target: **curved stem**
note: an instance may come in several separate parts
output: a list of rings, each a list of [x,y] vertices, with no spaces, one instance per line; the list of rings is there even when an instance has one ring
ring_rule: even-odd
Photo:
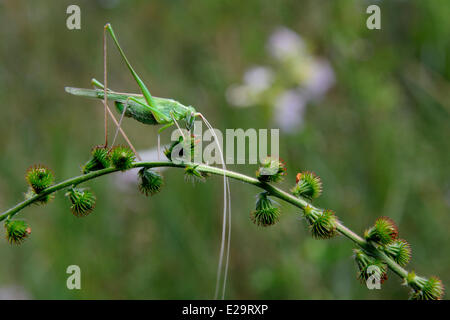
[[[131,168],[138,168],[169,167],[184,168],[189,165],[195,165],[197,170],[207,173],[223,176],[223,175],[255,186],[264,189],[272,195],[293,205],[303,210],[307,205],[319,210],[303,199],[294,196],[272,185],[260,181],[255,178],[229,170],[224,170],[219,168],[201,164],[183,163],[179,164],[167,161],[159,161],[157,162],[135,162]],[[0,222],[17,214],[18,212],[37,201],[44,196],[66,188],[73,185],[77,185],[92,179],[115,172],[120,170],[111,167],[68,179],[60,183],[54,185],[44,190],[40,193],[20,203],[4,212],[0,216]],[[391,270],[403,279],[407,279],[408,271],[403,268],[379,249],[361,237],[338,221],[337,226],[337,230],[343,235],[354,242],[365,251],[371,252],[386,263]]]

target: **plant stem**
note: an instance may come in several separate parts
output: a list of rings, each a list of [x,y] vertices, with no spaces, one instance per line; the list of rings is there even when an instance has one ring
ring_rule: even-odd
[[[169,167],[184,168],[189,165],[195,165],[197,170],[207,173],[223,176],[224,174],[228,177],[250,184],[263,189],[270,193],[271,195],[283,200],[303,210],[307,205],[319,210],[303,199],[294,196],[274,186],[256,179],[236,172],[217,168],[202,164],[185,163],[179,164],[167,161],[159,161],[157,162],[135,162],[132,168],[140,168]],[[92,179],[115,172],[120,170],[111,167],[68,179],[60,183],[54,185],[44,190],[40,193],[20,203],[4,212],[0,216],[0,221],[11,218],[23,209],[37,201],[41,198],[47,195],[74,185],[77,185]],[[354,242],[365,251],[376,256],[387,264],[391,270],[403,279],[406,279],[408,272],[378,248],[361,237],[338,221],[337,226],[337,230],[343,235]]]

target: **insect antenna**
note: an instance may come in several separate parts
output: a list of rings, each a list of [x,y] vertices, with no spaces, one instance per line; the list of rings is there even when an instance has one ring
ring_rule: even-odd
[[[228,179],[224,171],[223,184],[223,197],[224,201],[223,208],[223,215],[222,232],[220,254],[218,267],[217,272],[217,276],[215,294],[215,299],[217,299],[219,294],[220,286],[220,281],[222,273],[223,266],[224,254],[226,256],[225,261],[225,268],[223,278],[222,291],[222,295],[221,299],[224,299],[225,295],[227,277],[229,261],[230,252],[231,232],[231,201],[229,183]],[[213,128],[205,117],[200,113],[195,114],[200,117],[211,132],[217,144],[222,163],[222,167],[225,172],[226,166],[222,150],[217,136]],[[225,243],[227,239],[227,243],[226,254],[225,253]],[[227,226],[228,228],[228,234],[227,231]]]
[[[161,151],[160,144],[160,133],[158,133],[157,136],[157,151],[158,155],[157,156],[157,160],[160,161],[160,155]]]
[[[225,296],[225,292],[227,279],[229,263],[230,252],[231,234],[231,200],[230,187],[228,178],[226,178],[227,186],[228,207],[228,225],[229,225],[228,229],[227,248],[226,261],[224,274],[223,287],[222,296],[222,300],[224,300]]]
[[[172,112],[170,112],[170,115],[176,126],[183,137],[184,140],[187,141],[185,140],[186,138],[184,135],[184,134],[175,118]]]

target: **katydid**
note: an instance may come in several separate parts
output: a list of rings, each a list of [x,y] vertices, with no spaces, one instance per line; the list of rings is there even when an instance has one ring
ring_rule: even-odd
[[[133,146],[124,132],[121,128],[121,123],[124,116],[132,118],[142,123],[152,125],[163,125],[159,132],[175,124],[183,135],[177,121],[185,120],[186,124],[186,128],[190,131],[194,125],[195,118],[200,117],[211,132],[217,144],[222,163],[222,168],[226,171],[226,167],[220,143],[212,127],[205,117],[191,106],[187,106],[173,99],[161,98],[153,96],[131,65],[121,47],[111,26],[108,22],[104,27],[103,36],[104,74],[103,84],[96,79],[92,79],[93,89],[87,89],[68,87],[64,88],[67,92],[75,95],[92,98],[97,98],[102,100],[105,110],[105,148],[108,144],[107,119],[108,112],[117,127],[113,143],[119,131],[139,158]],[[106,35],[107,31],[109,33],[127,67],[140,88],[141,94],[137,94],[118,92],[113,91],[107,87],[107,56]],[[228,180],[224,172],[223,185],[223,194],[224,198],[223,211],[222,231],[219,262],[217,272],[215,298],[218,298],[222,277],[223,277],[221,297],[224,299],[227,277],[229,260],[231,227],[231,210],[230,189]],[[114,101],[116,107],[121,116],[119,121],[116,120],[108,105],[108,100]],[[225,243],[227,239],[226,255],[225,252]],[[226,256],[225,266],[223,266],[224,258]],[[159,133],[158,135],[158,150],[159,148]]]

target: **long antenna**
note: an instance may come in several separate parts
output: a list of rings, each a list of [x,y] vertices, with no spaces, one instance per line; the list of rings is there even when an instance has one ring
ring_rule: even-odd
[[[228,232],[227,247],[226,262],[225,267],[223,284],[222,299],[223,300],[225,299],[225,295],[227,278],[228,273],[229,261],[230,253],[231,233],[231,197],[229,181],[228,177],[226,178],[227,186],[228,206]]]
[[[198,114],[212,133],[218,147],[219,152],[222,162],[222,168],[224,169],[223,188],[224,205],[223,214],[222,236],[220,254],[219,262],[217,272],[217,276],[215,294],[214,299],[218,299],[220,284],[221,273],[223,266],[223,261],[225,248],[225,244],[227,224],[227,204],[228,206],[228,234],[227,241],[228,239],[226,254],[226,263],[223,283],[222,294],[222,299],[224,299],[225,293],[230,251],[231,227],[231,203],[228,178],[227,178],[225,173],[226,169],[226,166],[222,150],[217,136],[214,130],[206,118],[200,113]]]

